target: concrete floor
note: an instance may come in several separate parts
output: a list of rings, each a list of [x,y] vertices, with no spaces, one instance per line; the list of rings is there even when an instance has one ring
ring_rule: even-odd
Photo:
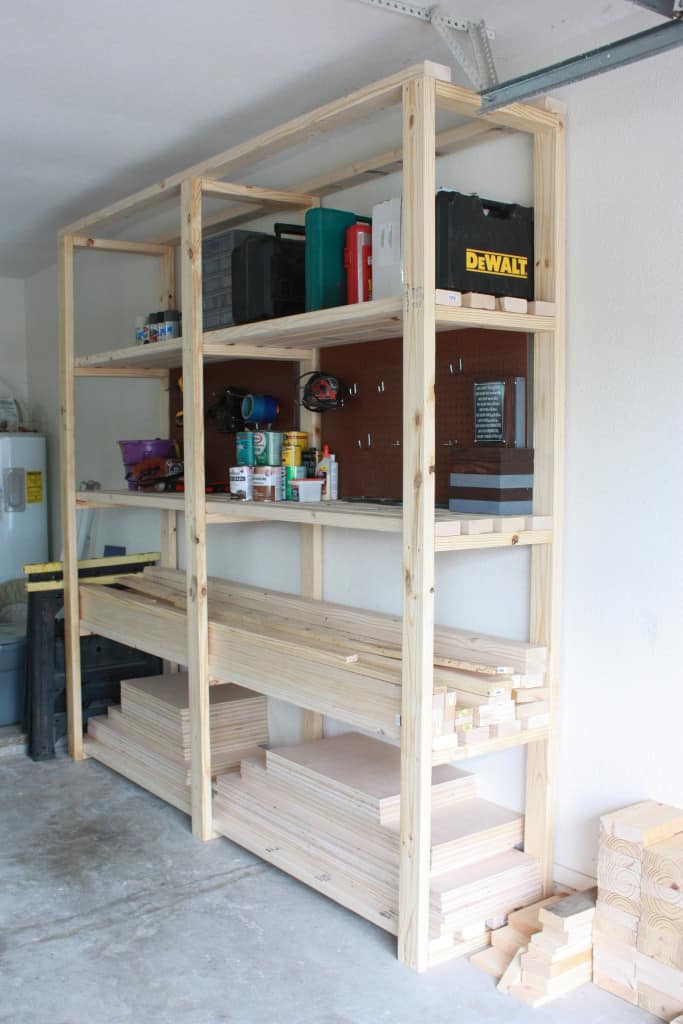
[[[16,754],[0,758],[0,1023],[5,1024],[140,1024],[452,1024],[569,1024],[644,1024],[657,1019],[590,985],[536,1012],[497,992],[491,978],[458,960],[418,977],[397,963],[391,937],[225,840],[201,844],[192,839],[186,817],[94,761],[75,764],[64,757],[40,765]]]

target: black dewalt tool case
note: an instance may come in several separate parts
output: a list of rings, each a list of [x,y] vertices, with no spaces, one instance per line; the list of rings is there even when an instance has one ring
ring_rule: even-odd
[[[501,203],[445,189],[436,193],[436,287],[441,289],[519,297],[532,300],[534,296],[534,226],[533,209],[514,204]]]
[[[301,226],[278,223],[274,225],[275,235],[251,236],[234,249],[232,259],[232,297],[234,322],[238,324],[285,316],[305,311],[305,243],[303,239],[284,238],[283,235],[305,235],[305,229]]]

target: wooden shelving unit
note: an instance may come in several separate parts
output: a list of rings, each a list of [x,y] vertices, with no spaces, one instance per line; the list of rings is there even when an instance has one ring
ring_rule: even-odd
[[[241,682],[304,707],[303,738],[321,737],[323,713],[401,740],[401,813],[398,951],[401,961],[420,971],[429,964],[430,808],[432,766],[523,745],[528,749],[524,850],[540,860],[546,890],[551,884],[553,816],[554,724],[467,747],[436,750],[432,735],[432,695],[434,684],[434,567],[436,554],[483,547],[531,546],[530,642],[548,646],[552,712],[557,696],[564,364],[564,233],[563,124],[557,105],[529,106],[518,104],[481,116],[478,96],[450,83],[448,69],[425,62],[324,106],[134,194],[65,228],[59,240],[62,422],[62,487],[69,749],[75,760],[84,757],[81,710],[79,633],[82,626],[131,643],[188,666],[192,752],[191,814],[194,835],[209,840],[213,833],[209,738],[209,687],[212,679],[237,670],[234,658],[224,662],[215,642],[210,655],[206,528],[212,524],[286,522],[301,526],[302,596],[322,599],[322,528],[329,526],[394,533],[402,536],[403,580],[401,683],[389,696],[370,684],[360,705],[351,673],[338,673],[329,686],[313,685],[310,671],[281,677],[274,662],[268,673],[244,656],[238,665]],[[315,368],[321,347],[403,336],[403,506],[399,508],[344,503],[245,505],[204,493],[203,362],[241,358],[294,360],[302,372]],[[316,206],[323,196],[403,165],[403,299],[386,299],[202,333],[202,229],[216,223],[237,224],[268,211]],[[435,397],[435,338],[438,331],[472,327],[534,334],[534,516],[513,523],[503,517],[457,516],[434,510]],[[435,156],[500,128],[532,134],[534,150],[536,298],[557,304],[554,318],[438,305],[435,300]],[[76,492],[74,382],[76,377],[150,377],[160,383],[162,431],[167,431],[169,369],[181,366],[184,380],[185,494],[143,494],[125,491]],[[159,257],[161,308],[174,307],[176,237],[147,244],[91,236],[108,225],[170,197],[179,198],[183,339],[75,357],[73,250],[96,249]],[[184,512],[186,588],[183,610],[162,609],[153,602],[94,587],[78,587],[76,559],[76,509],[85,507],[148,508],[160,511],[162,566],[177,568],[177,513]],[[283,191],[225,182],[260,161],[399,104],[403,112],[402,146]],[[436,136],[436,109],[463,114],[469,121]],[[202,197],[230,199],[226,213],[202,218]],[[320,417],[303,411],[301,426],[320,444]]]

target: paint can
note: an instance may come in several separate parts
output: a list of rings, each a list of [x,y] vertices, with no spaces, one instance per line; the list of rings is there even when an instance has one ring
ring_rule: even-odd
[[[253,500],[264,502],[283,500],[283,467],[279,466],[259,466],[254,471]]]
[[[279,411],[279,407],[277,401],[273,396],[267,395],[255,395],[249,394],[244,397],[241,406],[241,414],[245,422],[253,423],[262,422],[271,422],[275,420]]]
[[[236,461],[239,466],[253,466],[255,462],[254,432],[241,431],[236,434]]]
[[[281,459],[282,439],[282,433],[271,431],[258,431],[253,433],[254,441],[254,451],[255,465],[260,466],[274,466],[280,463]]]
[[[301,448],[302,450],[306,448],[308,444],[308,435],[306,432],[296,431],[283,432],[283,438],[282,440],[283,446],[296,446]]]
[[[254,473],[254,467],[245,465],[237,465],[239,466],[229,468],[230,493],[232,497],[241,499],[247,501],[253,501]]]
[[[292,490],[291,481],[296,480],[305,479],[307,475],[306,467],[302,466],[285,466],[285,500],[294,500]]]
[[[302,465],[302,450],[300,447],[292,445],[286,445],[282,447],[281,456],[281,462],[284,467],[298,467]]]

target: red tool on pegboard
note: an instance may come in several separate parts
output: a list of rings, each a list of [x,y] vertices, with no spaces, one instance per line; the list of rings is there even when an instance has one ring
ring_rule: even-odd
[[[370,224],[358,223],[351,226],[346,230],[344,256],[344,262],[347,278],[347,303],[352,304],[367,301],[371,298],[372,293],[371,272],[371,248],[372,230]]]

